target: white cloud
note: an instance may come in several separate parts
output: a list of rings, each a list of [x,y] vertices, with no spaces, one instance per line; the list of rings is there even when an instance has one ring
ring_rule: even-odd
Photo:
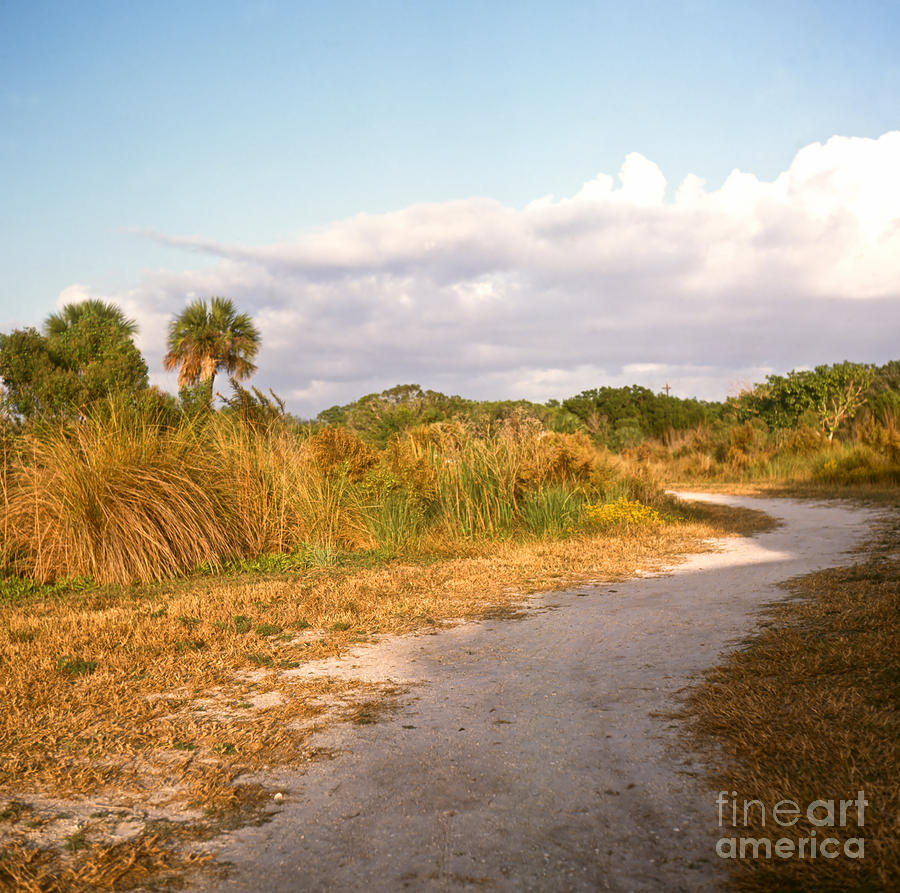
[[[800,150],[786,171],[770,183],[736,170],[715,190],[691,174],[665,202],[666,181],[657,165],[635,152],[626,157],[617,181],[602,172],[568,199],[545,196],[518,210],[484,198],[409,207],[386,215],[358,215],[309,233],[293,242],[264,246],[226,245],[195,237],[155,236],[169,243],[221,258],[216,267],[155,272],[117,300],[141,323],[141,345],[154,369],[159,369],[168,320],[193,296],[228,295],[255,318],[264,337],[257,385],[276,388],[294,410],[306,414],[400,382],[416,381],[428,387],[479,397],[563,397],[587,387],[637,382],[658,389],[668,380],[678,393],[720,398],[736,382],[800,365],[851,359],[884,361],[899,354],[894,339],[900,320],[900,131],[875,140],[839,137]]]

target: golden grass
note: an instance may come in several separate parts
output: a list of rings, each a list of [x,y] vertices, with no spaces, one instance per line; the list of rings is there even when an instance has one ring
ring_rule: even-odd
[[[39,796],[112,800],[134,816],[150,804],[159,808],[190,804],[219,816],[247,813],[246,792],[239,779],[245,772],[283,764],[299,764],[316,756],[305,743],[314,725],[341,717],[367,722],[375,713],[374,704],[397,693],[356,683],[294,678],[283,671],[308,659],[334,655],[371,636],[436,626],[466,617],[490,616],[521,601],[522,593],[557,588],[584,581],[621,579],[638,569],[673,562],[686,551],[706,548],[706,539],[757,521],[744,513],[721,511],[714,525],[700,520],[621,529],[615,535],[574,537],[559,541],[469,543],[466,556],[415,564],[396,562],[373,568],[323,567],[290,574],[201,578],[141,588],[68,593],[6,604],[0,641],[0,697],[6,709],[0,716],[0,796],[26,801]],[[8,821],[3,869],[8,876],[25,877],[24,860],[31,859],[38,878],[46,857],[22,844],[23,821],[15,815]],[[57,844],[50,849],[60,889],[79,889],[82,855],[61,853]],[[146,840],[140,835],[109,853],[120,861],[131,845],[137,865]],[[100,838],[90,841],[90,853],[111,845]]]
[[[184,417],[169,426],[160,415],[123,409],[114,405],[78,424],[40,430],[23,435],[8,451],[4,465],[2,514],[3,550],[8,568],[43,583],[61,577],[89,577],[100,583],[140,580],[145,582],[203,562],[216,564],[222,557],[237,554],[237,545],[228,526],[220,523],[227,496],[217,457],[205,446],[203,428]]]
[[[802,481],[792,482],[759,480],[737,482],[715,481],[676,481],[668,482],[667,487],[680,492],[703,492],[766,497],[818,500],[846,500],[856,504],[895,505],[900,494],[900,486],[893,484],[871,483],[837,483],[826,481]]]
[[[183,852],[149,833],[134,840],[122,841],[106,845],[88,846],[68,859],[52,848],[30,846],[27,842],[7,841],[0,856],[0,888],[29,893],[55,893],[64,891],[125,890],[139,886],[149,880],[166,880],[168,890],[181,885],[179,876],[208,862],[209,855]]]
[[[693,486],[721,485],[727,488],[749,486],[810,489],[815,491],[896,488],[900,482],[900,433],[892,423],[890,428],[879,425],[855,426],[846,439],[828,441],[820,433],[808,428],[769,432],[760,422],[747,423],[711,430],[702,426],[691,431],[671,432],[664,442],[648,440],[623,451],[623,463],[645,467],[658,479],[684,481]]]
[[[158,405],[134,407],[112,399],[76,423],[39,426],[0,443],[0,571],[42,582],[81,577],[100,583],[150,582],[189,572],[202,565],[217,569],[227,562],[310,547],[380,550],[393,555],[454,548],[473,539],[515,536],[554,526],[556,509],[567,501],[570,510],[585,500],[622,496],[647,501],[660,493],[655,481],[643,474],[626,474],[613,459],[595,450],[584,435],[547,433],[537,420],[519,414],[489,429],[462,422],[443,423],[397,434],[384,451],[375,450],[344,429],[326,428],[312,435],[279,423],[261,428],[224,415],[187,416]]]
[[[865,859],[738,859],[731,862],[734,889],[746,891],[900,890],[900,630],[900,530],[896,527],[886,532],[861,564],[799,578],[788,585],[799,598],[771,607],[767,627],[708,676],[705,684],[691,697],[690,706],[702,742],[714,744],[718,762],[711,782],[717,790],[737,791],[737,801],[758,800],[770,807],[782,799],[792,799],[803,809],[815,799],[852,799],[861,789],[869,803],[864,827],[856,828],[853,810],[848,828],[813,828],[804,815],[795,827],[762,826],[756,809],[746,831],[739,825],[739,836],[771,839],[808,837],[811,831],[841,839],[859,836],[865,838]]]

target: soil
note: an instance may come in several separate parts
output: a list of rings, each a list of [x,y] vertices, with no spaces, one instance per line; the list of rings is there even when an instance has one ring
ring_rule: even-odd
[[[681,691],[756,628],[759,607],[788,595],[777,584],[791,577],[852,561],[846,554],[868,536],[877,513],[844,505],[706,494],[702,499],[763,510],[782,521],[782,526],[753,537],[716,540],[716,551],[695,555],[673,569],[621,583],[591,586],[530,597],[524,619],[466,623],[430,634],[394,637],[299,671],[407,684],[400,706],[369,724],[342,724],[320,732],[313,744],[337,750],[337,757],[264,779],[282,791],[270,823],[242,828],[217,840],[215,858],[234,865],[227,877],[197,882],[193,889],[236,891],[597,891],[698,891],[719,889],[726,873],[715,853],[716,821],[715,793],[705,787],[703,758],[685,746],[682,722],[675,718]]]

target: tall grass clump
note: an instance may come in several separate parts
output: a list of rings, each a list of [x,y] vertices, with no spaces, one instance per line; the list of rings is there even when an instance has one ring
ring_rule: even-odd
[[[248,557],[293,550],[301,546],[314,545],[330,548],[355,548],[368,545],[369,538],[357,490],[362,475],[376,460],[373,450],[344,429],[327,428],[311,436],[305,436],[283,425],[253,426],[232,417],[213,417],[209,423],[210,448],[216,457],[230,495],[227,513],[242,554]]]
[[[44,583],[63,577],[89,577],[98,582],[151,581],[205,561],[215,567],[223,557],[237,554],[240,545],[229,522],[229,495],[215,456],[207,447],[203,424],[175,415],[158,406],[131,407],[121,401],[113,401],[95,409],[78,423],[43,426],[20,436],[17,449],[6,451],[3,475],[3,554],[8,570]]]
[[[804,424],[791,428],[770,429],[759,419],[732,425],[702,426],[692,430],[672,432],[662,441],[650,439],[623,451],[620,458],[624,475],[628,469],[649,471],[657,479],[685,482],[703,481],[760,483],[786,485],[845,487],[900,484],[900,431],[893,416],[885,412],[880,418],[865,412],[861,419],[836,439],[830,440],[817,428]]]
[[[4,572],[46,583],[71,578],[89,578],[99,583],[149,582],[202,567],[210,571],[267,556],[324,550],[331,556],[347,550],[374,550],[383,557],[453,549],[455,544],[523,535],[558,536],[571,529],[584,503],[622,498],[650,500],[659,489],[650,476],[631,472],[618,461],[596,450],[584,435],[548,433],[537,420],[520,413],[498,423],[442,422],[397,433],[381,451],[341,427],[324,427],[314,433],[279,420],[257,425],[231,413],[182,413],[159,401],[136,405],[113,399],[74,422],[41,425],[2,442],[0,475],[3,545],[1,557]]]
[[[583,435],[549,433],[538,420],[519,413],[489,428],[462,422],[443,422],[412,430],[391,440],[385,454],[386,465],[407,492],[416,492],[424,518],[446,540],[506,537],[520,530],[544,533],[563,530],[584,499],[603,493],[620,476]]]

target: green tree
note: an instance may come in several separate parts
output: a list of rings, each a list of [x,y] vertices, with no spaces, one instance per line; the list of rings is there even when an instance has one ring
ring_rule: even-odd
[[[230,298],[212,297],[207,305],[206,299],[198,299],[190,303],[170,324],[164,366],[167,371],[177,368],[179,388],[195,389],[201,385],[208,406],[212,402],[214,382],[217,373],[223,371],[237,381],[250,377],[257,369],[253,362],[259,350],[260,336],[249,315],[238,312]]]
[[[757,385],[752,391],[741,396],[737,402],[740,418],[760,417],[771,426],[777,428],[795,427],[806,413],[811,413],[828,440],[832,440],[842,424],[851,420],[864,404],[876,372],[870,365],[845,361],[839,364],[818,366],[811,370],[790,371],[786,376],[768,375],[765,383]]]
[[[126,317],[122,311],[117,305],[97,299],[89,299],[76,303],[67,304],[58,312],[47,317],[44,324],[44,332],[48,337],[61,336],[83,319],[89,316],[102,321],[111,323],[129,338],[133,338],[137,333],[137,325],[135,321]]]
[[[16,419],[28,419],[43,416],[80,416],[91,403],[112,393],[135,395],[147,388],[147,366],[128,333],[114,320],[91,313],[83,313],[72,319],[67,326],[45,336],[32,327],[0,336],[0,375],[6,388],[3,398],[4,410]]]
[[[383,447],[393,434],[418,424],[426,424],[444,420],[458,414],[467,414],[472,402],[457,396],[449,396],[436,391],[424,390],[417,384],[399,384],[380,393],[368,394],[349,404],[331,407],[318,414],[317,421],[331,425],[344,425],[365,440]]]
[[[617,388],[606,386],[587,390],[563,401],[563,407],[580,419],[585,428],[592,436],[614,448],[628,446],[648,436],[663,437],[669,430],[682,430],[713,422],[721,417],[723,408],[721,404],[657,394],[639,384]]]
[[[478,401],[425,389],[417,384],[400,384],[376,394],[368,394],[350,404],[333,406],[319,413],[316,421],[321,424],[346,426],[363,440],[381,447],[385,446],[394,434],[414,426],[430,424],[456,418],[464,419],[486,429],[496,422],[523,413],[538,419],[550,430],[570,433],[578,429],[580,420],[554,401],[544,405],[522,400]]]

